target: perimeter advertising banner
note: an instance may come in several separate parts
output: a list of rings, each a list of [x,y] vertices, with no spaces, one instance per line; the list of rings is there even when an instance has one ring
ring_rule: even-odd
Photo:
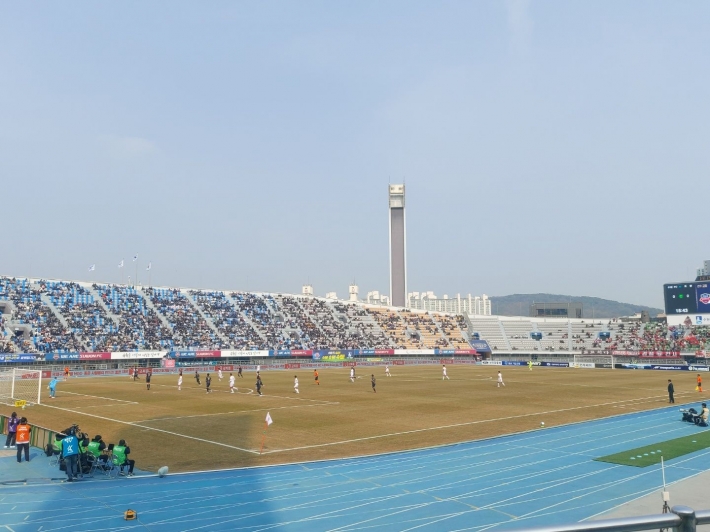
[[[111,352],[111,360],[125,360],[148,359],[153,359],[162,358],[169,353],[166,351],[131,351],[127,352]]]
[[[6,363],[21,362],[32,362],[44,359],[44,358],[41,354],[23,353],[7,353],[0,356],[0,362]]]
[[[246,358],[253,357],[266,357],[271,356],[271,352],[267,350],[221,350],[221,356],[224,357]]]

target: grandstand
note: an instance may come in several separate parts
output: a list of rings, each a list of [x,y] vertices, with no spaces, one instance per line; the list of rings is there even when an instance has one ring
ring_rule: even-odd
[[[668,353],[668,358],[677,358],[679,352],[696,353],[707,349],[710,338],[710,328],[706,326],[669,326],[662,321],[643,323],[639,320],[619,319],[603,320],[460,315],[388,307],[299,295],[216,291],[158,287],[152,288],[65,281],[0,277],[0,353],[37,353],[208,350],[315,350],[338,349],[471,350],[471,339],[484,340],[490,348],[493,358],[511,355],[521,359],[536,355],[561,360],[572,360],[574,355],[615,352],[650,352]]]
[[[4,352],[41,353],[161,350],[243,350],[399,349],[470,349],[464,317],[375,306],[354,302],[343,302],[309,296],[213,291],[158,287],[153,288],[81,283],[64,281],[0,277],[0,335]]]

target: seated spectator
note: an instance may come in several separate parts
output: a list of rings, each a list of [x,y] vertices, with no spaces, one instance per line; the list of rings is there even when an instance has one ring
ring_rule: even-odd
[[[128,476],[133,476],[135,461],[128,458],[130,451],[130,447],[127,446],[125,440],[121,439],[118,445],[113,448],[114,463],[119,466],[121,475],[126,475],[123,471],[124,466],[128,465]]]
[[[87,446],[88,451],[92,454],[95,459],[101,460],[105,462],[108,457],[104,452],[107,446],[103,440],[101,435],[96,435]]]

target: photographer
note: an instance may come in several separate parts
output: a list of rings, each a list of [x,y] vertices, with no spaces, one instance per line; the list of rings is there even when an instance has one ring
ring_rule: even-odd
[[[116,459],[119,466],[121,470],[121,475],[123,475],[123,468],[126,464],[129,467],[128,476],[133,476],[133,471],[135,463],[135,460],[129,459],[128,456],[131,452],[124,439],[120,439],[118,446],[113,447],[113,454]]]

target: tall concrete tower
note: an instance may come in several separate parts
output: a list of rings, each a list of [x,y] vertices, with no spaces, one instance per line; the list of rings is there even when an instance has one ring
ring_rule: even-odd
[[[390,296],[392,305],[398,307],[405,307],[407,290],[406,279],[406,228],[405,205],[405,188],[404,184],[389,185],[389,233],[390,255]]]

